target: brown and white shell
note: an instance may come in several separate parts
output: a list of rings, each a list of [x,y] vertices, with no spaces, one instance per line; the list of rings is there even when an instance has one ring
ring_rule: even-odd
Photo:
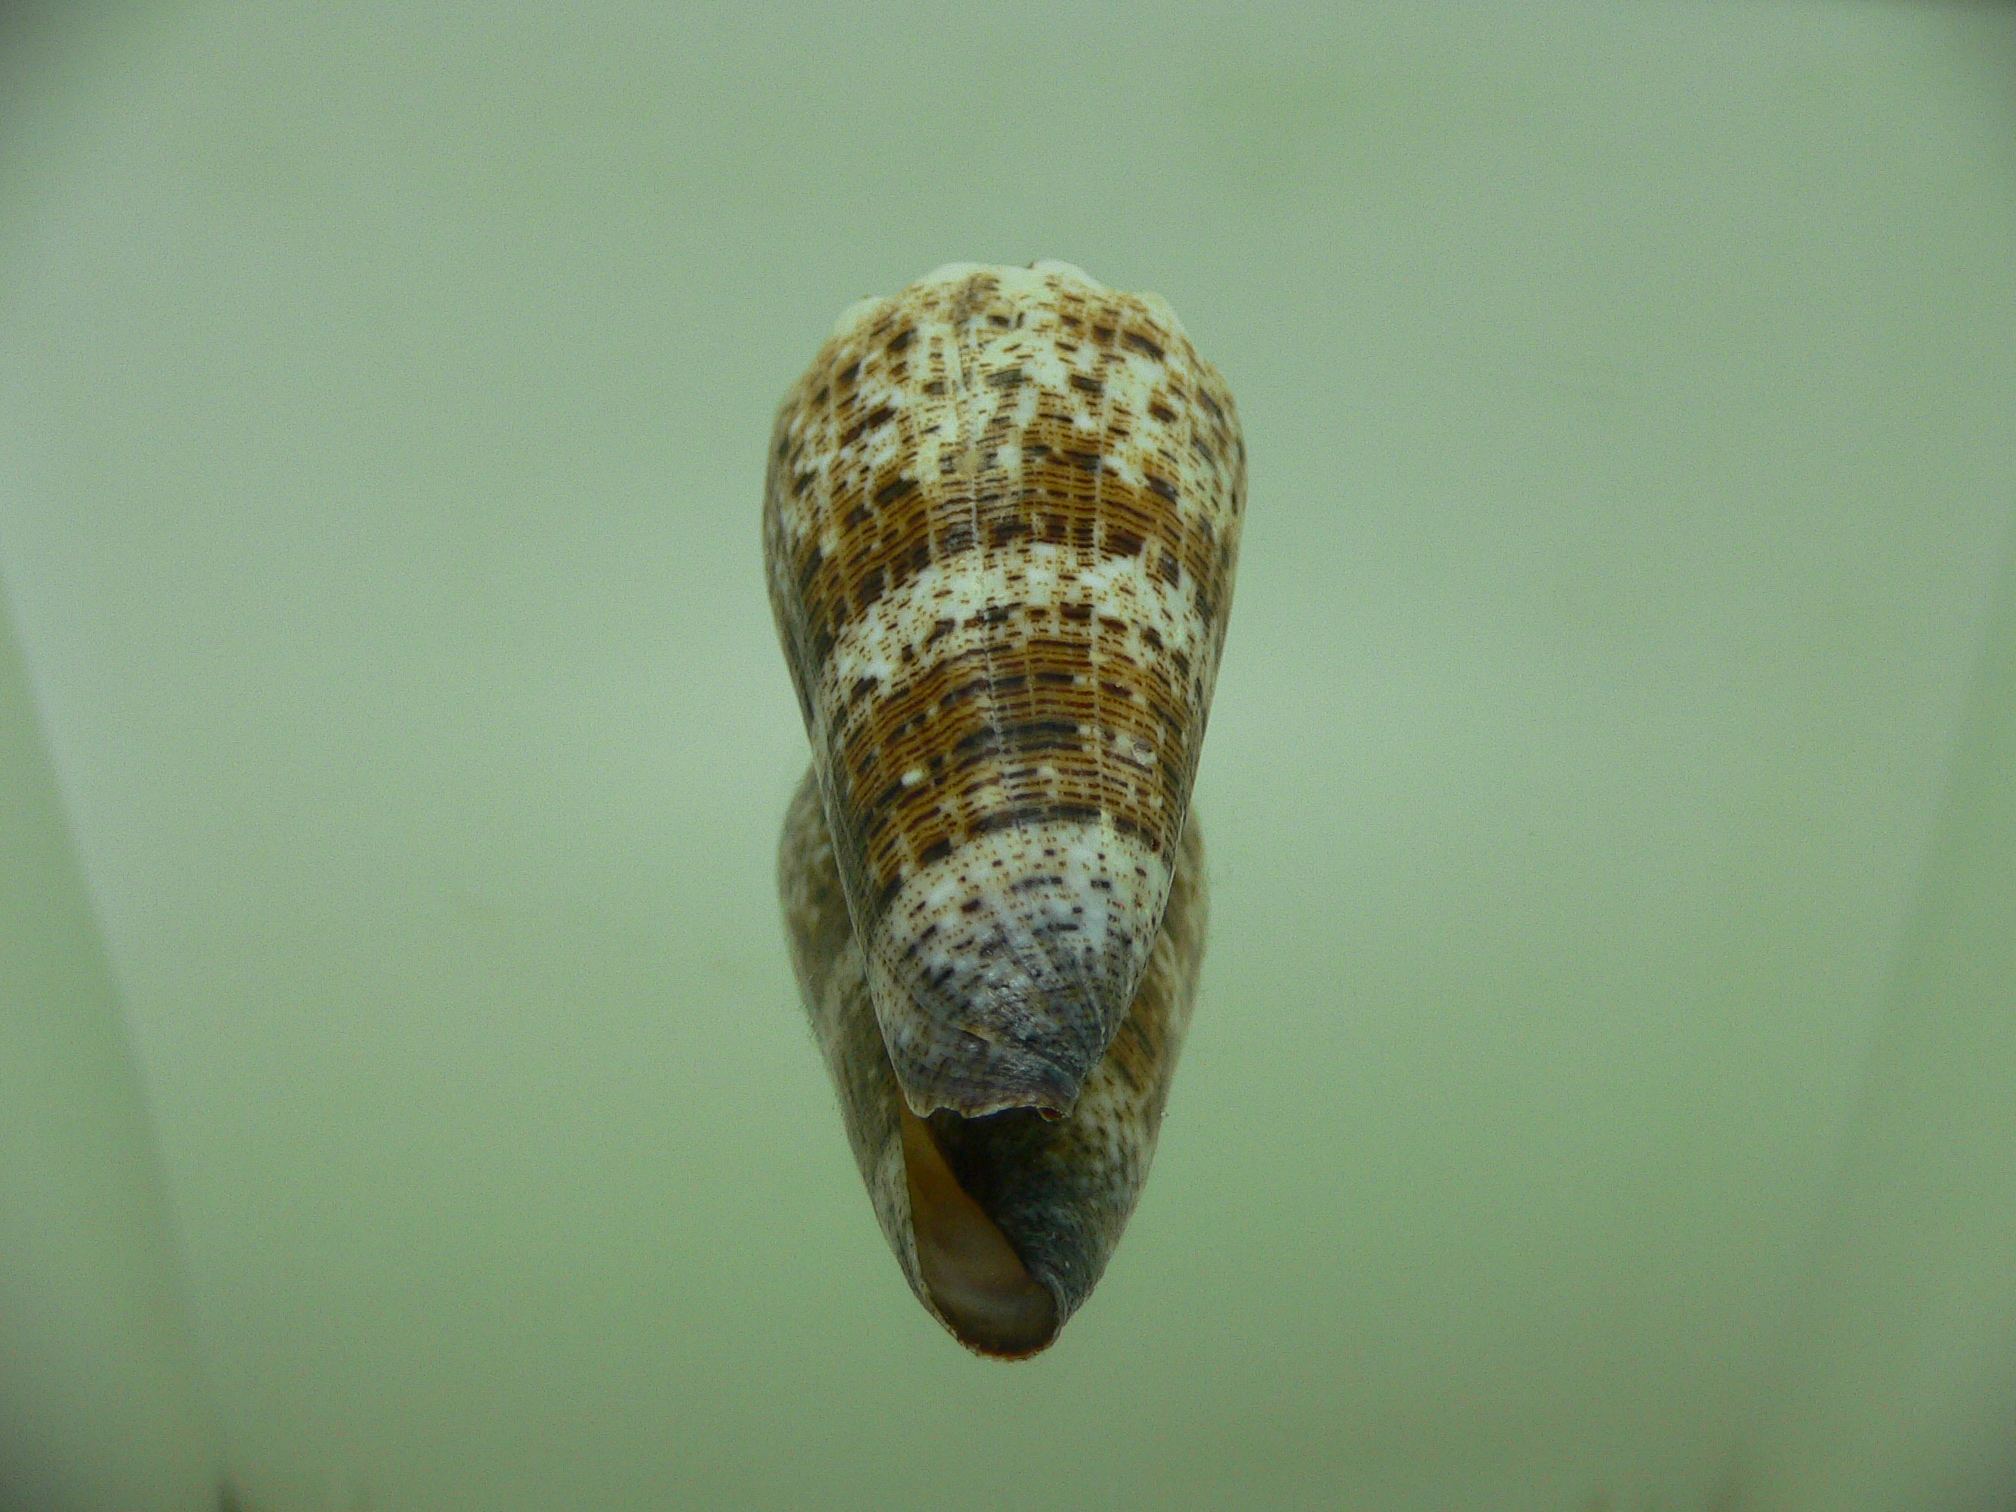
[[[1040,262],[1027,269],[948,264],[892,297],[853,305],[778,411],[766,484],[764,543],[771,601],[813,749],[812,768],[786,822],[781,880],[799,980],[879,1216],[920,1300],[972,1348],[1012,1356],[1043,1347],[1093,1286],[1143,1183],[1195,987],[1204,923],[1200,845],[1186,817],[1231,598],[1245,485],[1244,449],[1230,393],[1159,297],[1110,291],[1067,263]]]

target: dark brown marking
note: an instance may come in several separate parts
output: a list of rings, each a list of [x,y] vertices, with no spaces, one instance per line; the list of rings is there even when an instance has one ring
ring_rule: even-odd
[[[893,416],[894,412],[890,407],[882,406],[863,417],[842,434],[838,445],[845,447],[852,444],[868,431],[878,428]]]
[[[1043,822],[1095,822],[1101,817],[1102,811],[1098,806],[1066,803],[1032,803],[1005,808],[976,818],[968,827],[969,837],[975,838],[1004,829],[1025,827]]]

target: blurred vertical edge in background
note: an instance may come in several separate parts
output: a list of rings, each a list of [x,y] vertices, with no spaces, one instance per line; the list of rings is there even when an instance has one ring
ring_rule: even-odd
[[[1819,1233],[1779,1379],[1776,1419],[1761,1437],[1743,1512],[1820,1512],[1824,1509],[1938,1508],[1942,1512],[2005,1509],[2016,1492],[2016,1302],[2016,1164],[2016,899],[2016,556],[2007,556],[1981,652],[1968,715],[1948,778],[1941,818],[1915,900],[1911,927],[1841,1163],[1834,1201]]]
[[[117,987],[73,846],[4,587],[0,584],[0,1512],[210,1512],[221,1504],[219,1432],[193,1332],[164,1175]],[[30,219],[35,165],[48,147],[31,136],[35,102],[65,87],[77,61],[130,6],[48,0],[0,0],[0,240],[11,240]],[[11,302],[0,289],[0,318]]]
[[[0,595],[0,1512],[196,1512],[218,1507],[217,1429],[192,1331],[163,1175],[117,990],[75,858],[5,598]]]

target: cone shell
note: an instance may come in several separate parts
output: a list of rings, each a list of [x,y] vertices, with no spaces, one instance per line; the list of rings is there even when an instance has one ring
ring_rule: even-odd
[[[1027,269],[949,264],[893,296],[853,305],[778,411],[766,484],[764,535],[770,598],[809,734],[823,821],[889,1065],[910,1114],[921,1120],[942,1109],[971,1119],[1015,1108],[1068,1115],[1124,1022],[1147,969],[1171,890],[1230,603],[1245,485],[1244,449],[1230,393],[1160,297],[1109,291],[1069,264],[1042,261]]]

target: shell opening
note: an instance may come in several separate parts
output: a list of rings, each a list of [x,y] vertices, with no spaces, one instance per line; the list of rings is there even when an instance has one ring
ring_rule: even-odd
[[[961,1186],[928,1124],[900,1105],[903,1149],[919,1272],[940,1315],[964,1345],[982,1354],[1013,1360],[1037,1353],[1054,1341],[1060,1325],[1053,1294],[1034,1276],[986,1210]]]

